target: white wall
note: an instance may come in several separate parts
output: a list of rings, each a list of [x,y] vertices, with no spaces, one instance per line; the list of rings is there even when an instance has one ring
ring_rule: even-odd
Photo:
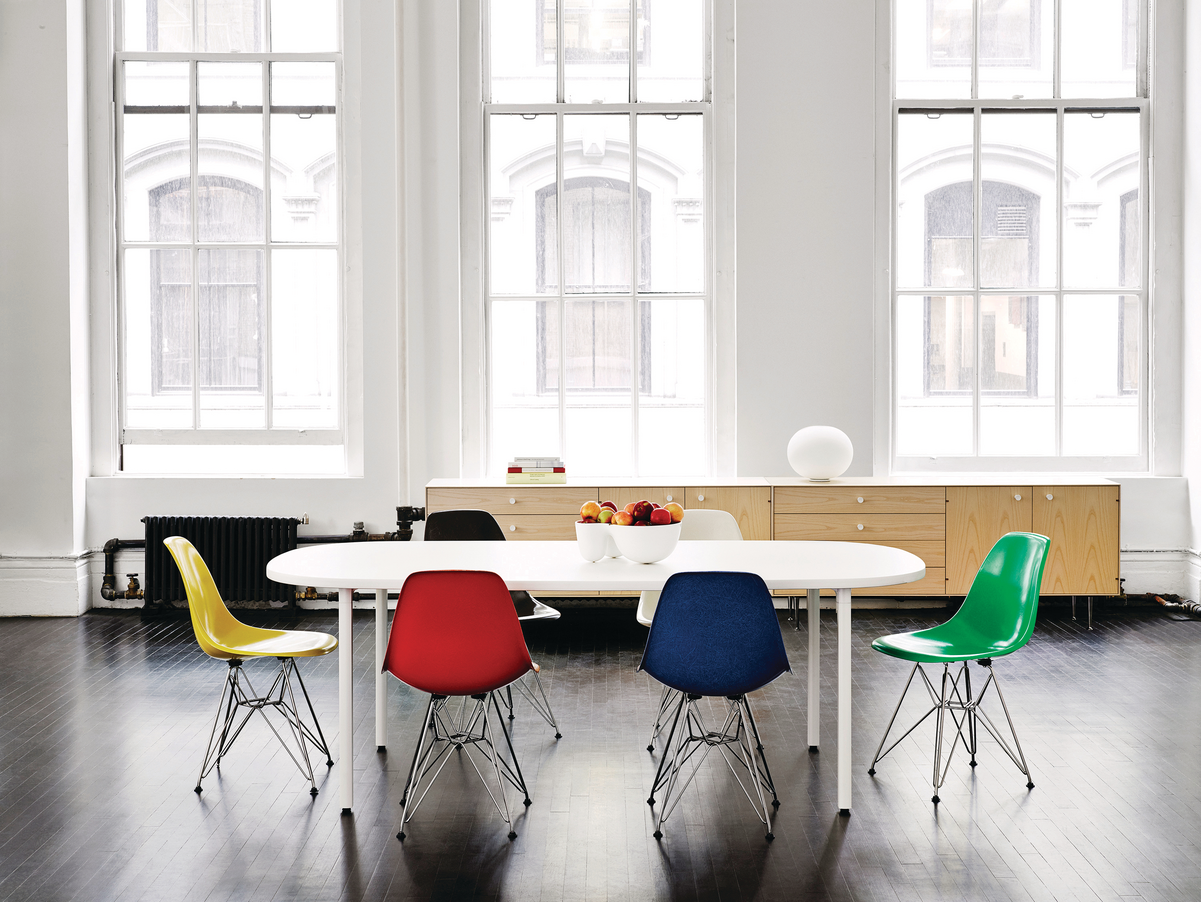
[[[805,2],[739,3],[737,21],[737,204],[738,472],[741,476],[789,473],[785,446],[796,429],[813,424],[835,425],[849,435],[856,451],[849,475],[871,475],[873,456],[873,332],[875,245],[876,0],[846,0],[836,3]]]
[[[1201,66],[1188,66],[1185,71],[1184,94],[1183,216],[1185,253],[1183,271],[1182,337],[1184,366],[1182,407],[1183,413],[1182,472],[1188,479],[1201,478],[1201,243],[1201,103]],[[1188,497],[1191,531],[1188,543],[1187,594],[1194,599],[1201,597],[1201,562],[1197,537],[1201,535],[1201,498],[1197,491],[1190,491]],[[1184,39],[1186,60],[1201,60],[1201,1],[1186,0]]]

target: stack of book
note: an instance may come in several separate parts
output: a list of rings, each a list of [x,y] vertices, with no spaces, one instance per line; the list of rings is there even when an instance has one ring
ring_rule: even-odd
[[[566,484],[565,467],[561,459],[545,457],[517,457],[507,465],[506,484]]]

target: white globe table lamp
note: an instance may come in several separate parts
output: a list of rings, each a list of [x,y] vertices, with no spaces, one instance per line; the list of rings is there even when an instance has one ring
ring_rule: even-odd
[[[829,426],[809,426],[801,429],[794,434],[788,444],[787,455],[790,464],[797,473],[813,482],[825,482],[842,474],[849,468],[853,458],[853,446],[848,436],[839,429]]]

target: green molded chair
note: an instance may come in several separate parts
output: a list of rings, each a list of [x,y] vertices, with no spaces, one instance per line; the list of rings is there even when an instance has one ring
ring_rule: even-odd
[[[937,711],[933,771],[934,805],[940,802],[938,792],[944,782],[957,744],[962,741],[976,767],[977,725],[983,725],[1027,779],[1028,790],[1034,785],[992,664],[993,659],[1013,653],[1028,643],[1035,625],[1042,575],[1050,540],[1043,535],[1016,532],[1005,535],[994,545],[980,568],[960,609],[946,622],[933,628],[882,637],[872,642],[874,650],[915,663],[867,773],[875,775],[875,765],[931,715]],[[884,747],[915,674],[921,674],[933,706],[891,746]],[[980,705],[990,685],[995,686],[1013,741],[1012,749]],[[978,695],[973,697],[968,665],[971,660],[988,669],[988,675]],[[956,735],[947,754],[945,767],[940,768],[947,714],[956,725]],[[943,670],[938,691],[921,666],[925,664],[942,664]],[[959,674],[952,674],[950,665],[962,663]]]

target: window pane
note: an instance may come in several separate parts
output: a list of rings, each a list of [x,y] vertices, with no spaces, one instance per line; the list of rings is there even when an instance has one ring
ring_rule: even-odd
[[[627,475],[632,472],[631,437],[631,410],[627,396],[626,405],[591,403],[580,399],[569,405],[566,411],[566,465],[570,472],[600,476]]]
[[[557,35],[555,3],[551,0],[491,0],[488,26],[490,30],[490,100],[495,103],[555,103],[557,91]]]
[[[264,290],[263,252],[256,249],[200,249],[198,253],[198,315],[200,400],[200,426],[212,428],[264,427],[265,423],[263,385]]]
[[[947,456],[970,455],[973,450],[973,399],[975,346],[973,301],[971,297],[936,297],[904,296],[897,300],[897,396],[896,453],[900,456]]]
[[[1108,456],[1136,455],[1139,451],[1139,342],[1141,315],[1137,298],[1114,296],[1068,296],[1064,298],[1063,329],[1063,450],[1065,454]]]
[[[1140,180],[1140,121],[1138,112],[1107,112],[1103,113],[1068,113],[1064,117],[1064,283],[1066,287],[1136,286],[1141,282],[1141,227],[1138,216]]]
[[[1136,48],[1130,46],[1132,33],[1137,40],[1137,0],[1061,0],[1062,46],[1061,79],[1062,97],[1114,98],[1134,96]]]
[[[196,0],[196,18],[199,50],[210,52],[260,52],[266,49],[264,44],[263,0]]]
[[[129,0],[123,6],[124,30],[124,50],[129,51],[189,52],[192,48],[191,30],[192,12],[190,0]]]
[[[337,166],[337,117],[335,113],[335,71],[332,63],[271,63],[272,113],[271,117],[272,195],[272,240],[294,242],[317,241],[335,243],[339,234],[339,208]]]
[[[272,289],[271,312],[273,426],[279,428],[335,428],[339,426],[338,386],[340,335],[338,292],[338,255],[334,249],[277,249],[272,251]]]
[[[973,220],[973,118],[971,114],[936,114],[914,113],[898,116],[897,155],[897,284],[904,287],[929,286],[968,287],[974,283]]]
[[[492,403],[491,430],[491,470],[504,473],[505,464],[517,456],[560,455],[558,410],[559,340],[558,301],[514,300],[495,302],[490,306],[490,362],[489,385]]]
[[[985,455],[1055,455],[1055,298],[1051,296],[991,297],[980,299],[980,454]]]
[[[337,0],[271,0],[271,52],[333,52],[340,49]]]
[[[1026,287],[1056,284],[1055,150],[1056,144],[1056,116],[1052,113],[987,113],[982,116],[981,131],[982,208],[981,217],[981,279],[983,287]]]
[[[197,222],[200,241],[233,242],[261,241],[263,237],[263,168],[261,94],[261,63],[206,63],[198,64],[198,151]]]
[[[654,0],[652,8],[639,2],[639,17],[638,100],[646,102],[672,102],[699,101],[704,99],[703,61],[704,57],[704,12],[701,0]]]
[[[600,475],[628,472],[631,468],[631,391],[633,339],[632,302],[627,299],[571,300],[565,302],[566,313],[567,445],[568,464],[574,469]],[[644,340],[649,329],[649,304],[642,304],[639,318]]]
[[[638,115],[639,252],[642,266],[649,271],[649,279],[640,279],[640,288],[657,292],[699,292],[705,289],[705,273],[703,204],[704,194],[704,154],[703,121],[701,115]]]
[[[156,63],[128,62],[124,65],[124,114],[122,118],[122,145],[124,172],[124,193],[122,206],[123,238],[128,241],[189,241],[191,237],[190,145],[189,140],[189,64],[185,62]]]
[[[129,473],[194,475],[201,474],[281,475],[336,474],[345,473],[345,447],[341,445],[184,445],[124,444],[122,470]]]
[[[122,278],[123,290],[124,359],[122,382],[125,392],[125,425],[130,428],[192,428],[192,370],[193,324],[191,268],[191,250],[179,249],[130,249],[125,252]]]
[[[657,299],[643,303],[650,309],[649,322],[642,335],[641,367],[649,375],[640,391],[639,414],[639,474],[704,474],[708,469],[705,412],[705,302],[698,299]]]
[[[906,99],[971,97],[972,0],[896,0],[895,42],[896,97]]]
[[[978,79],[980,98],[1050,98],[1053,92],[1054,0],[983,0],[980,10],[980,63]]]
[[[632,244],[629,169],[629,117],[625,115],[571,115],[564,118],[564,188],[562,237],[564,258],[564,290],[571,293],[626,292],[630,290]],[[538,192],[538,235],[544,246],[539,258],[546,261],[539,283],[539,290],[557,291],[558,270],[553,239],[554,189],[551,185]],[[645,288],[649,275],[649,259],[644,248],[639,265],[639,285]]]
[[[557,290],[557,209],[555,203],[556,176],[555,147],[555,116],[494,115],[489,117],[490,242],[489,257],[492,292],[496,294],[528,294]]]
[[[563,18],[565,97],[567,103],[629,102],[630,3],[620,0],[563,0]],[[646,30],[642,0],[638,0],[639,26],[637,30],[638,54],[644,55]],[[552,6],[555,0],[544,0],[544,6]]]

